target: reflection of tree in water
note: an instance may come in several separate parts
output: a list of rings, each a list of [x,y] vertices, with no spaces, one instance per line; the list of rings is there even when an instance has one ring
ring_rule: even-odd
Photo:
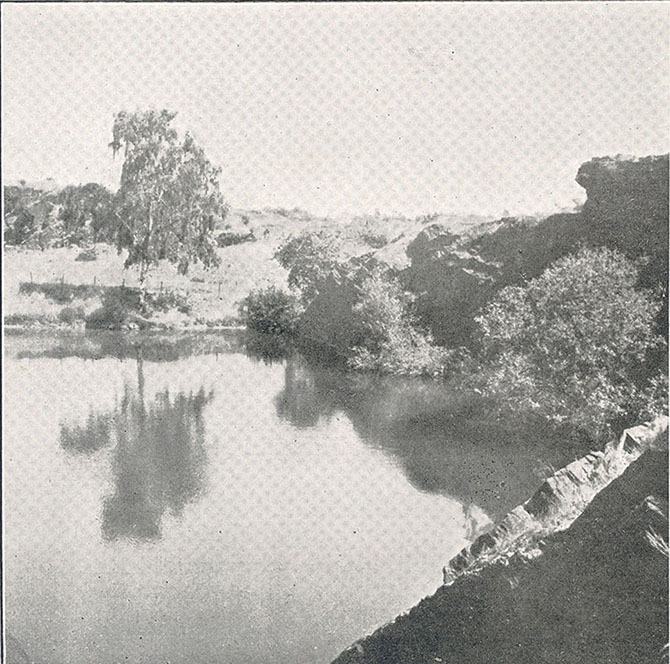
[[[270,365],[281,361],[291,353],[290,343],[285,335],[274,335],[255,332],[250,330],[246,330],[244,336],[244,347],[246,355],[252,359],[257,361],[261,361],[265,364]]]
[[[138,362],[138,390],[136,395],[128,386],[120,403],[110,415],[91,414],[83,427],[61,427],[61,445],[69,451],[89,453],[115,443],[112,461],[115,492],[104,500],[102,511],[102,532],[106,539],[154,540],[160,538],[162,516],[167,511],[178,516],[187,504],[197,498],[203,488],[204,468],[205,462],[203,408],[214,396],[202,389],[196,394],[179,393],[172,398],[168,390],[158,394],[152,403],[145,405],[143,365],[141,358]]]
[[[178,336],[156,332],[137,332],[87,331],[85,335],[77,335],[70,337],[39,337],[31,338],[27,348],[20,345],[15,352],[16,359],[52,358],[61,359],[74,357],[91,360],[109,357],[120,359],[135,359],[139,354],[145,361],[160,362],[171,362],[186,357],[198,355],[238,352],[244,349],[244,336],[236,330],[186,333]]]
[[[503,419],[488,415],[477,396],[456,390],[439,381],[349,373],[323,366],[313,366],[297,356],[287,360],[285,367],[285,385],[275,402],[278,415],[298,427],[312,426],[336,412],[344,412],[364,442],[393,456],[400,464],[408,480],[420,490],[455,498],[467,505],[477,505],[494,518],[502,516],[510,509],[530,497],[541,481],[536,471],[540,466],[561,467],[583,452],[573,441],[567,440],[547,423],[518,421],[512,417]]]
[[[316,426],[320,419],[328,417],[336,410],[331,404],[336,401],[332,395],[322,393],[322,382],[318,381],[318,375],[316,371],[312,370],[301,356],[297,355],[287,360],[284,370],[284,388],[275,398],[275,406],[279,417],[300,428]],[[330,389],[326,386],[326,392]]]
[[[61,445],[66,451],[83,454],[90,454],[110,444],[112,433],[112,415],[107,413],[98,413],[91,411],[84,426],[75,425],[71,426],[66,423],[61,423],[60,439]]]

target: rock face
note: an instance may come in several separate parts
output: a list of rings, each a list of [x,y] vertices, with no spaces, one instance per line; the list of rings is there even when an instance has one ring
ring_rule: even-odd
[[[668,281],[668,246],[669,216],[668,193],[668,155],[632,159],[619,157],[594,159],[581,166],[577,175],[577,181],[587,191],[587,199],[582,212],[588,243],[615,248],[633,259],[643,258],[645,262],[640,269],[640,284],[645,287],[658,287],[666,289]],[[666,293],[663,308],[658,319],[658,331],[668,339],[668,302]]]
[[[407,249],[412,265],[402,274],[407,287],[418,295],[418,311],[438,342],[447,345],[471,345],[475,314],[497,290],[507,285],[520,284],[539,275],[552,263],[575,250],[582,244],[613,247],[635,260],[645,255],[648,261],[641,271],[641,286],[666,285],[668,274],[668,155],[638,159],[612,158],[594,159],[581,166],[576,181],[586,189],[587,200],[581,212],[572,214],[557,214],[542,220],[509,218],[481,226],[479,232],[466,237],[433,227],[426,228]]]
[[[403,273],[401,277],[405,287],[417,296],[417,307],[423,321],[430,329],[438,343],[455,346],[466,345],[472,334],[474,325],[473,316],[490,298],[500,280],[501,270],[499,264],[481,257],[469,249],[468,239],[458,235],[443,227],[432,225],[420,233],[408,247],[407,252],[412,264]]]
[[[668,155],[634,159],[605,157],[591,160],[579,168],[576,181],[586,189],[587,200],[581,212],[553,215],[544,219],[510,218],[464,226],[450,226],[449,221],[427,225],[407,246],[408,267],[402,261],[385,259],[394,243],[365,259],[370,263],[383,266],[400,279],[404,286],[415,295],[418,314],[438,343],[449,347],[474,345],[474,317],[498,290],[508,285],[520,284],[540,275],[551,263],[584,245],[605,245],[619,250],[631,258],[647,257],[641,271],[641,286],[666,285],[668,276]],[[351,308],[356,300],[356,291],[349,282],[356,279],[357,270],[349,270],[347,277],[333,279],[303,315],[302,335],[318,342],[324,339],[344,352],[351,347],[351,332],[343,329],[351,320]],[[660,322],[660,328],[667,333],[667,324]],[[360,261],[358,267],[364,269],[365,261]]]
[[[388,625],[350,647],[335,660],[339,664],[402,664],[413,662],[481,663],[502,662],[537,664],[564,663],[661,662],[668,639],[668,560],[667,555],[668,495],[667,418],[628,431],[602,455],[575,462],[555,475],[554,480],[530,501],[512,512],[486,539],[480,537],[467,554],[482,561],[487,550],[512,537],[517,543],[476,568],[471,564],[456,573],[452,582]],[[595,497],[567,529],[521,534],[539,521],[549,524],[560,514],[559,506],[571,497],[586,497],[592,471],[604,478],[607,464],[616,478]]]
[[[590,242],[616,248],[632,258],[648,256],[650,261],[642,272],[642,278],[646,285],[667,282],[668,258],[668,155],[635,159],[618,157],[594,159],[582,165],[575,180],[587,191],[587,200],[582,211],[585,231]]]

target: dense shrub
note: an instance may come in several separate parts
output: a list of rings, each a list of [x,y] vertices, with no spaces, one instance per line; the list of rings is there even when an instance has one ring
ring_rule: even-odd
[[[569,421],[588,432],[594,439],[602,439],[621,426],[653,415],[664,406],[667,390],[663,367],[657,363],[665,341],[654,333],[654,321],[661,304],[652,292],[636,289],[637,273],[635,264],[616,252],[602,248],[581,251],[558,261],[524,287],[509,287],[502,290],[477,319],[485,364],[481,378],[486,392],[503,398],[517,410],[538,412],[556,421]]]
[[[411,375],[439,375],[444,371],[449,354],[445,349],[436,346],[429,334],[418,329],[410,311],[411,300],[394,279],[384,275],[379,271],[375,271],[363,281],[360,289],[361,298],[354,308],[354,323],[362,340],[361,344],[352,349],[349,365],[354,369]]]
[[[78,322],[83,323],[85,318],[85,309],[81,306],[76,307],[66,307],[61,310],[58,315],[58,319],[59,321],[68,325],[73,325]]]
[[[157,312],[163,313],[175,310],[184,314],[191,314],[191,304],[187,296],[179,292],[166,290],[159,292],[144,291],[138,288],[112,287],[104,290],[104,294],[101,307],[87,316],[86,321],[87,327],[101,329],[119,329],[131,324],[142,327],[148,324],[147,319]]]
[[[142,301],[142,310],[147,313],[151,313],[156,311],[165,312],[172,310],[176,310],[183,314],[189,315],[192,310],[192,305],[188,295],[180,292],[166,289],[158,292],[146,291]],[[140,289],[132,289],[136,295]]]
[[[295,330],[301,311],[300,303],[296,297],[273,286],[252,291],[242,302],[240,306],[240,314],[243,321],[249,330],[270,334],[292,334]]]

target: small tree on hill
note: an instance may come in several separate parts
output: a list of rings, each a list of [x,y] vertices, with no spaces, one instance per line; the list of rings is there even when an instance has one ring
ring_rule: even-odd
[[[299,291],[304,303],[309,303],[317,294],[325,281],[339,266],[339,253],[340,243],[338,239],[331,235],[322,232],[314,233],[307,232],[295,237],[290,238],[275,252],[275,257],[282,267],[288,270],[288,283],[291,288]]]
[[[208,267],[219,263],[213,233],[217,222],[225,218],[227,207],[220,192],[218,178],[220,170],[211,164],[202,150],[188,133],[181,141],[171,124],[176,114],[167,110],[134,113],[119,112],[114,118],[113,139],[110,145],[115,155],[123,149],[124,159],[120,187],[115,200],[116,238],[117,249],[128,249],[127,266],[138,265],[142,284],[150,266],[163,259],[175,264],[181,273],[185,273],[193,262],[201,262]]]

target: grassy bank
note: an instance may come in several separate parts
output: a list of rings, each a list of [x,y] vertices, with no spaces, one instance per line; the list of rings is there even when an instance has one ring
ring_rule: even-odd
[[[192,269],[188,275],[181,275],[170,265],[162,264],[150,273],[145,285],[147,306],[138,309],[137,302],[140,295],[137,270],[124,269],[125,254],[119,255],[111,246],[100,244],[95,246],[95,260],[76,260],[82,251],[76,247],[39,250],[4,248],[4,325],[28,327],[44,326],[71,327],[83,326],[95,312],[116,307],[118,315],[107,315],[107,327],[124,329],[124,321],[119,320],[119,307],[126,309],[126,321],[130,327],[155,327],[172,329],[237,325],[238,321],[238,302],[256,285],[283,285],[286,279],[282,269],[272,258],[273,249],[270,241],[265,243],[242,244],[220,249],[222,265],[214,270]],[[102,318],[94,327],[106,326]]]
[[[300,210],[269,210],[255,211],[232,210],[226,219],[226,225],[218,231],[221,236],[217,253],[221,264],[208,270],[194,264],[186,275],[179,274],[175,267],[163,261],[150,271],[144,284],[147,291],[155,297],[170,293],[175,298],[189,301],[189,313],[157,311],[151,317],[156,327],[206,327],[236,325],[239,319],[238,305],[252,290],[272,287],[286,289],[288,271],[274,259],[275,252],[289,238],[307,230],[328,232],[339,238],[342,259],[364,254],[379,244],[404,233],[410,238],[419,231],[424,221],[419,219],[369,217],[338,219],[317,218]],[[102,306],[105,294],[116,288],[138,289],[139,275],[137,268],[125,269],[126,252],[119,253],[110,245],[99,243],[86,249],[75,246],[43,249],[4,246],[3,258],[4,302],[3,312],[5,325],[28,327],[68,327],[81,325],[82,316],[63,311],[67,309],[84,309],[84,318]]]

